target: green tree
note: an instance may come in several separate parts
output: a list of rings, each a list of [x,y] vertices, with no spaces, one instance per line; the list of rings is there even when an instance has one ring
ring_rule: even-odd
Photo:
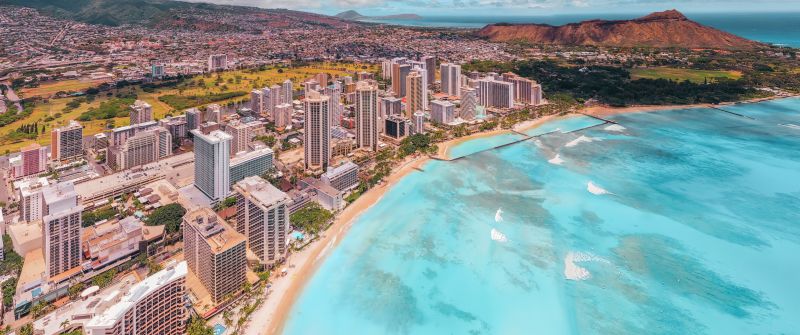
[[[207,325],[205,321],[200,318],[192,318],[187,329],[186,335],[213,335],[214,333],[212,328]]]
[[[173,203],[161,207],[153,211],[145,221],[146,225],[150,226],[157,225],[165,225],[166,232],[170,235],[179,231],[182,219],[186,212],[185,208],[179,204]]]
[[[332,219],[333,214],[322,207],[322,206],[315,202],[311,202],[306,205],[290,216],[290,221],[293,226],[314,235],[318,234],[324,227],[327,222]]]
[[[19,329],[19,335],[34,335],[32,323],[27,323]]]

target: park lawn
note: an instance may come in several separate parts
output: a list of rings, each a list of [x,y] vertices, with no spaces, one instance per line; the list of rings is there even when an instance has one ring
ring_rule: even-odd
[[[664,67],[657,67],[653,68],[636,68],[631,70],[631,78],[635,80],[638,79],[665,79],[677,81],[681,81],[688,80],[697,83],[703,83],[707,78],[710,83],[717,78],[739,79],[742,75],[742,72],[734,71],[708,70],[702,70]]]
[[[82,91],[89,88],[97,86],[107,81],[105,80],[72,79],[68,80],[64,80],[40,83],[39,87],[31,88],[25,88],[21,90],[21,96],[27,98],[37,96],[47,98],[60,91],[69,92],[75,92]]]
[[[92,107],[96,107],[108,98],[99,96],[96,100],[88,104],[85,103],[76,109],[67,113],[62,112],[68,102],[75,98],[50,99],[45,103],[39,103],[35,106],[31,115],[25,119],[19,120],[4,127],[0,128],[0,137],[5,136],[18,128],[24,124],[38,123],[40,128],[45,125],[45,132],[38,135],[35,142],[47,146],[50,142],[50,131],[56,127],[66,125],[70,120],[74,120],[82,113]],[[82,122],[84,129],[84,136],[93,135],[102,131],[105,129],[106,120],[96,120],[98,121]],[[9,143],[3,142],[1,137],[0,140],[0,154],[7,152],[14,152],[33,142],[31,140]],[[50,122],[44,120],[49,116],[54,116],[58,113],[62,114]],[[122,118],[126,125],[129,118]],[[118,120],[117,125],[122,121]]]

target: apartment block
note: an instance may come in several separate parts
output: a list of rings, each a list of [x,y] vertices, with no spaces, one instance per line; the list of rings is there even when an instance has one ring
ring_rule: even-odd
[[[246,237],[248,247],[259,259],[261,263],[270,267],[276,263],[285,259],[288,251],[287,243],[290,223],[288,205],[291,201],[288,196],[260,177],[252,176],[237,183],[234,187],[237,198],[237,231]]]

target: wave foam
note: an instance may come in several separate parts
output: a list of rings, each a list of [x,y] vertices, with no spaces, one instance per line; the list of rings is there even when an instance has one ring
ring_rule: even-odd
[[[614,132],[622,132],[626,130],[626,128],[621,125],[617,124],[612,124],[604,128],[604,130]]]
[[[503,220],[502,215],[502,211],[499,207],[495,215],[495,221],[498,222],[502,222]]]
[[[590,181],[587,185],[587,190],[591,193],[597,195],[614,194],[602,188]]]
[[[583,135],[569,142],[564,146],[568,147],[572,147],[576,146],[581,143],[588,143],[596,141],[602,141],[602,139],[598,138],[594,138]]]
[[[492,229],[490,235],[492,240],[499,242],[505,242],[508,240],[507,239],[506,235],[502,233],[495,229]]]
[[[800,130],[800,125],[799,125],[788,123],[784,124],[779,124],[782,126],[793,129],[798,130]]]
[[[587,262],[599,262],[607,264],[611,264],[609,261],[590,253],[580,252],[568,252],[564,259],[564,279],[578,281],[585,280],[591,278],[591,274],[587,269],[580,266],[576,263]]]
[[[563,164],[564,160],[560,157],[560,154],[556,154],[556,156],[548,161],[548,162],[552,164],[559,165]]]

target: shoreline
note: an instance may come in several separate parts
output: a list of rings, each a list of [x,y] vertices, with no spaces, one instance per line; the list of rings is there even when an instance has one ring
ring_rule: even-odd
[[[518,132],[523,132],[541,125],[547,122],[578,116],[580,114],[572,113],[560,116],[556,115],[547,115],[537,119],[524,121],[515,125],[510,129],[496,129],[488,131],[480,132],[443,142],[437,144],[438,148],[436,157],[447,160],[451,159],[449,152],[452,148],[465,142],[477,139]]]
[[[252,315],[259,315],[250,319],[244,331],[245,335],[276,335],[282,333],[291,310],[305,286],[326,256],[339,242],[360,215],[382,199],[383,195],[408,174],[419,169],[432,158],[426,155],[418,155],[404,162],[390,174],[385,182],[369,190],[338,214],[331,227],[317,240],[298,253],[292,254],[284,267],[291,269],[286,277],[279,278],[274,282],[268,298]],[[586,115],[601,117],[628,113],[683,109],[702,108],[759,102],[800,96],[793,95],[752,99],[738,102],[721,104],[663,105],[632,106],[628,107],[594,106],[563,115],[550,115],[516,124],[512,129],[496,129],[477,133],[439,143],[436,158],[449,160],[449,151],[454,147],[467,141],[516,132],[524,132],[548,122]]]
[[[786,95],[778,95],[766,97],[749,99],[735,102],[725,102],[717,104],[706,103],[682,105],[638,105],[623,107],[616,107],[605,105],[601,105],[589,107],[582,109],[580,113],[592,116],[602,117],[629,113],[661,111],[666,110],[672,110],[721,107],[764,102],[783,99],[800,97],[800,94],[790,94]]]
[[[258,326],[254,321],[259,319],[253,319],[245,330],[245,334],[265,334],[269,335],[280,334],[285,326],[291,309],[308,281],[329,252],[339,243],[341,239],[360,215],[379,201],[392,186],[408,174],[420,168],[430,160],[429,156],[420,155],[407,160],[390,174],[385,182],[370,189],[342,211],[335,219],[333,224],[317,241],[313,242],[300,252],[290,256],[284,268],[292,269],[286,277],[278,278],[277,283],[273,282],[273,287],[270,291],[270,296],[253,315],[264,313],[258,317],[262,320]]]

